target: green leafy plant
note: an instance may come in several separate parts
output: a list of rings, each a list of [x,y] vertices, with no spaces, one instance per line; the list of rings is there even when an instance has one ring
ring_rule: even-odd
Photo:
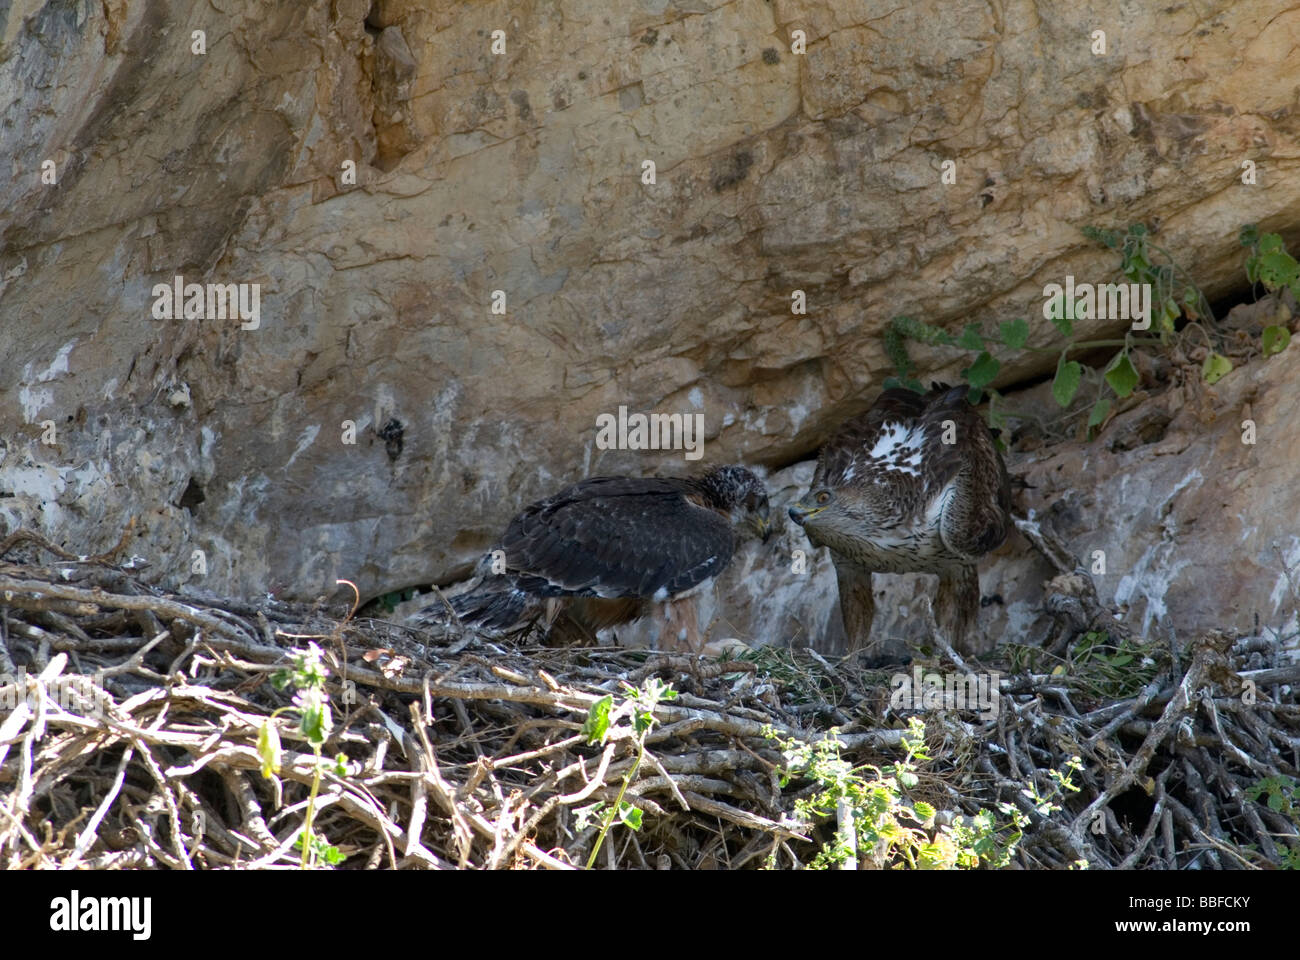
[[[282,751],[280,738],[274,720],[280,713],[297,713],[298,731],[308,742],[316,757],[303,828],[295,842],[295,848],[301,851],[300,866],[304,869],[322,862],[331,866],[341,863],[344,858],[338,849],[313,832],[315,805],[323,772],[330,766],[341,775],[346,771],[346,755],[340,754],[331,762],[322,758],[322,749],[333,727],[332,715],[325,685],[329,672],[324,663],[321,651],[313,641],[307,647],[291,652],[291,667],[272,673],[271,681],[276,688],[282,690],[292,686],[295,690],[292,706],[279,708],[264,720],[259,731],[257,747],[263,776],[268,779],[281,771]]]
[[[1244,791],[1246,798],[1257,802],[1267,793],[1266,805],[1275,812],[1291,818],[1300,826],[1300,788],[1295,779],[1284,775],[1265,777]]]
[[[1090,429],[1103,423],[1112,406],[1112,397],[1102,392],[1107,387],[1114,396],[1121,399],[1130,395],[1139,383],[1139,376],[1128,353],[1134,346],[1162,344],[1159,338],[1134,336],[1131,332],[1121,339],[1071,340],[1062,347],[1040,348],[1026,346],[1029,328],[1024,319],[1001,323],[997,334],[983,334],[976,324],[967,324],[960,336],[954,336],[941,329],[909,317],[900,316],[893,319],[886,333],[886,348],[900,376],[888,378],[884,387],[902,387],[919,392],[925,392],[906,353],[906,339],[979,351],[973,362],[961,372],[970,388],[969,400],[978,404],[987,392],[990,404],[987,416],[990,427],[1005,427],[1006,412],[1001,394],[991,386],[1001,369],[1001,362],[991,351],[999,347],[1041,353],[1058,353],[1056,372],[1052,384],[1052,396],[1063,409],[1071,404],[1086,380],[1094,382],[1096,395],[1087,425]],[[1069,356],[1072,352],[1103,347],[1121,347],[1100,375]],[[1052,312],[1055,328],[1066,338],[1072,337],[1075,309],[1062,300]]]
[[[621,732],[632,737],[637,752],[635,760],[623,778],[617,798],[612,806],[601,801],[575,810],[577,824],[580,831],[599,821],[600,829],[586,863],[587,869],[591,868],[610,828],[616,820],[634,831],[640,831],[644,814],[640,808],[624,800],[627,788],[634,778],[646,754],[645,740],[656,722],[653,709],[662,701],[676,699],[677,692],[657,678],[651,677],[639,688],[624,684],[624,702],[616,709],[612,694],[601,698],[590,707],[581,732],[589,744],[602,745],[616,732],[620,731],[619,720],[628,717],[631,725]]]
[[[1249,282],[1262,284],[1270,294],[1284,288],[1289,289],[1295,297],[1300,298],[1300,263],[1287,251],[1282,237],[1275,233],[1260,234],[1256,224],[1247,224],[1240,229],[1239,238],[1241,245],[1250,249],[1251,253],[1246,262],[1246,274]]]
[[[412,587],[383,594],[375,598],[374,603],[385,613],[392,614],[399,604],[413,599],[420,591]]]
[[[1069,342],[1062,351],[1058,365],[1058,381],[1064,373],[1067,381],[1080,382],[1084,372],[1080,364],[1066,359],[1072,350],[1116,347],[1121,348],[1103,369],[1101,378],[1119,400],[1129,396],[1137,386],[1140,378],[1131,360],[1130,351],[1134,346],[1167,344],[1175,330],[1175,322],[1184,314],[1193,320],[1205,318],[1213,322],[1213,313],[1205,296],[1165,248],[1153,242],[1145,224],[1135,223],[1125,233],[1088,226],[1081,229],[1082,235],[1120,253],[1119,273],[1131,283],[1149,285],[1151,289],[1151,320],[1157,336],[1136,337],[1130,332],[1122,339]],[[1062,296],[1051,304],[1051,319],[1063,337],[1070,338],[1074,335],[1073,325],[1079,312],[1078,304],[1067,303]],[[1089,426],[1102,422],[1111,405],[1111,398],[1098,395],[1089,419]],[[1063,408],[1073,401],[1076,390],[1062,389],[1055,398]],[[1156,254],[1165,262],[1155,262]],[[1070,367],[1077,368],[1078,378]]]
[[[1265,802],[1271,811],[1286,817],[1296,826],[1300,828],[1300,786],[1294,778],[1282,775],[1263,778],[1243,792],[1246,799],[1257,802],[1266,796]],[[1294,843],[1285,846],[1279,864],[1283,869],[1300,870],[1300,844]]]
[[[937,809],[923,800],[909,800],[907,793],[919,786],[918,768],[931,760],[924,743],[924,722],[912,717],[903,742],[905,757],[893,765],[855,767],[841,757],[841,744],[833,728],[826,738],[812,742],[781,738],[769,729],[766,734],[781,745],[785,762],[780,774],[783,788],[796,778],[813,781],[817,790],[795,803],[795,816],[811,826],[847,809],[853,828],[853,845],[842,831],[821,848],[809,866],[817,870],[835,867],[854,857],[854,849],[884,867],[919,869],[973,868],[983,864],[999,868],[1010,862],[1028,819],[1011,804],[999,804],[1000,813],[1007,818],[1001,825],[992,811],[985,810],[949,825],[937,825]]]
[[[1030,326],[1024,318],[1000,322],[995,333],[984,332],[975,324],[967,324],[958,335],[907,316],[894,317],[884,334],[884,346],[897,375],[886,379],[885,386],[925,392],[906,349],[907,341],[952,347],[976,354],[961,374],[970,387],[969,400],[978,404],[987,393],[989,426],[1003,427],[1006,413],[1000,393],[991,386],[1001,371],[1000,350],[1058,354],[1051,394],[1061,408],[1070,406],[1082,390],[1092,394],[1092,405],[1085,425],[1089,433],[1104,424],[1116,401],[1129,397],[1141,381],[1131,356],[1134,347],[1166,347],[1173,341],[1180,317],[1198,326],[1211,344],[1201,370],[1205,382],[1214,384],[1233,369],[1232,361],[1217,349],[1205,328],[1213,329],[1216,320],[1207,298],[1167,249],[1154,242],[1145,224],[1135,223],[1123,232],[1089,226],[1082,229],[1084,235],[1121,255],[1118,272],[1131,283],[1150,285],[1152,333],[1141,337],[1129,329],[1122,338],[1077,340],[1074,327],[1084,301],[1069,302],[1063,294],[1048,303],[1047,315],[1063,343],[1053,347],[1029,347]],[[1253,224],[1242,228],[1241,243],[1253,251],[1247,262],[1247,276],[1273,293],[1284,288],[1300,293],[1300,264],[1287,252],[1279,234],[1259,234]],[[1283,325],[1271,325],[1262,332],[1261,347],[1265,357],[1282,351],[1290,342],[1290,331]],[[1071,357],[1082,350],[1118,348],[1099,373]]]
[[[1066,762],[1064,771],[1048,768],[1047,772],[1052,784],[1045,794],[1032,782],[1021,792],[1033,805],[1036,813],[1045,818],[1061,811],[1062,807],[1055,801],[1068,793],[1078,793],[1082,789],[1073,782],[1073,775],[1082,770],[1082,762],[1080,756],[1073,756]]]
[[[1152,291],[1152,325],[1164,338],[1174,333],[1176,320],[1184,314],[1190,320],[1205,320],[1214,323],[1213,312],[1207,299],[1190,277],[1177,263],[1170,251],[1154,242],[1146,224],[1134,223],[1124,232],[1090,226],[1081,229],[1083,235],[1119,253],[1121,257],[1120,270],[1130,283],[1149,284]],[[1156,261],[1157,254],[1164,262]]]
[[[1054,654],[1040,646],[1009,643],[1003,647],[1013,671],[1043,674],[1061,678],[1065,684],[1083,691],[1098,701],[1120,700],[1136,695],[1154,679],[1167,662],[1167,651],[1163,645],[1141,639],[1122,636],[1117,638],[1104,631],[1087,631],[1075,641],[1063,656]]]
[[[1250,284],[1261,283],[1272,296],[1283,290],[1289,290],[1294,298],[1300,301],[1300,264],[1286,249],[1282,237],[1276,233],[1259,234],[1257,224],[1247,224],[1240,229],[1239,241],[1251,251],[1246,262],[1246,275]],[[1262,353],[1267,357],[1281,352],[1288,346],[1291,338],[1289,328],[1280,324],[1265,326],[1261,336]]]

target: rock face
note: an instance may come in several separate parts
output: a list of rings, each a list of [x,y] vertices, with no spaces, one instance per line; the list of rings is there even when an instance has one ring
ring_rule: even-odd
[[[672,472],[738,460],[778,468],[805,459],[843,418],[866,407],[888,372],[880,331],[897,312],[949,326],[1029,316],[1034,344],[1047,342],[1041,288],[1066,276],[1110,280],[1115,258],[1083,241],[1078,226],[1162,219],[1162,239],[1213,296],[1239,283],[1238,225],[1286,228],[1300,215],[1294,45],[1300,5],[1217,0],[1115,13],[1114,4],[1084,2],[1040,20],[1032,4],[648,0],[635,4],[342,0],[273,6],[241,0],[79,4],[18,0],[0,12],[0,160],[6,225],[0,238],[0,525],[37,527],[81,553],[109,548],[136,517],[130,551],[148,559],[158,579],[226,592],[312,597],[348,576],[367,595],[462,575],[520,506],[586,474]],[[1185,585],[1223,555],[1137,550],[1113,527],[1104,537],[1123,597],[1205,610],[1214,599]],[[598,449],[595,418],[619,410],[704,415],[706,443],[699,465],[674,452]],[[157,284],[257,284],[255,319],[157,319]],[[1188,432],[1176,505],[1220,490],[1205,461],[1214,432]],[[1161,510],[1121,474],[1077,496],[1128,503],[1134,523]],[[1244,550],[1288,517],[1281,483],[1242,522]],[[939,348],[914,351],[922,372],[953,376],[962,361]],[[1004,368],[1007,380],[1043,372],[1052,361],[1029,353]],[[766,624],[793,623],[794,613],[760,605]],[[1243,160],[1258,164],[1256,184],[1240,182]],[[792,293],[803,290],[808,313],[792,313]],[[826,610],[799,622],[815,633]]]

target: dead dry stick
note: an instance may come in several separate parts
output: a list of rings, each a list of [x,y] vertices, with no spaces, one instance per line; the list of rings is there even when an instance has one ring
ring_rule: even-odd
[[[740,826],[772,833],[782,837],[807,841],[808,838],[793,828],[793,822],[777,822],[694,792],[684,791],[685,797],[695,810],[716,816]]]
[[[690,807],[678,786],[676,780],[672,777],[658,758],[647,749],[644,754],[647,761],[658,771],[662,778],[668,785],[683,811],[690,812]]]
[[[419,760],[429,784],[433,789],[434,795],[451,820],[459,864],[462,868],[467,865],[472,843],[472,831],[469,823],[459,807],[452,791],[441,775],[433,748],[428,739],[424,716],[418,703],[411,703],[410,710],[414,728],[419,738],[422,750]]]
[[[1077,561],[1060,540],[1053,534],[1043,529],[1038,521],[1017,517],[1012,517],[1016,527],[1056,570],[1059,575],[1073,573],[1077,565]]]
[[[108,593],[98,588],[91,590],[0,576],[0,592],[7,591],[32,594],[127,610],[151,611],[173,619],[180,619],[205,627],[212,632],[238,640],[252,640],[247,631],[241,631],[224,620],[190,605],[158,597],[130,596]]]
[[[64,865],[65,869],[74,868],[97,838],[97,828],[121,791],[130,762],[134,755],[134,747],[128,746],[124,751],[119,763],[111,788],[96,809],[89,822],[79,835],[69,859]]]
[[[358,775],[326,777],[319,826],[358,866],[440,869],[456,865],[572,869],[567,852],[592,839],[571,831],[574,794],[613,804],[626,777],[626,799],[640,807],[653,828],[641,834],[619,831],[603,846],[603,861],[618,869],[715,862],[724,869],[746,866],[774,852],[785,869],[815,856],[788,812],[817,785],[783,791],[776,779],[780,750],[764,733],[816,743],[831,722],[855,724],[837,739],[850,762],[884,764],[901,755],[904,729],[875,729],[884,681],[872,671],[795,653],[773,661],[781,677],[756,660],[741,680],[728,664],[690,668],[694,690],[656,708],[645,759],[635,774],[619,729],[593,758],[578,730],[592,703],[647,665],[641,652],[617,649],[516,648],[464,632],[471,657],[412,642],[400,627],[355,619],[344,627],[347,678],[366,688],[360,708],[337,716],[334,740]],[[255,743],[258,727],[285,699],[263,680],[284,663],[285,651],[266,641],[271,630],[334,637],[340,625],[304,606],[176,597],[132,581],[128,574],[77,563],[71,580],[61,570],[0,564],[0,576],[140,599],[150,608],[78,615],[79,600],[25,592],[30,609],[0,608],[0,650],[27,671],[23,682],[0,689],[18,708],[0,715],[0,861],[8,867],[106,866],[290,868],[261,811],[279,809],[279,832],[294,840],[304,804],[274,807],[282,783],[308,785],[316,758],[290,744],[280,778],[262,782]],[[1096,867],[1161,865],[1231,867],[1261,864],[1293,834],[1288,821],[1244,795],[1265,774],[1293,775],[1300,762],[1300,719],[1290,667],[1277,667],[1278,645],[1199,640],[1182,662],[1205,671],[1201,679],[1167,671],[1137,697],[1082,712],[1073,678],[1026,674],[1005,677],[1000,687],[1005,706],[993,731],[942,713],[925,718],[932,757],[922,782],[945,800],[942,816],[970,816],[1002,798],[1031,812],[1016,858],[1018,866],[1062,869],[1083,858]],[[1149,788],[1156,768],[1154,806],[1138,837],[1121,828],[1104,804],[1105,832],[1081,846],[1068,827],[1127,772],[1138,771],[1127,789]],[[155,675],[143,647],[180,619],[154,601],[176,602],[223,621],[230,630],[182,630],[184,650]],[[1052,787],[1045,774],[1077,754],[1085,760],[1075,801],[1040,815],[1019,791]],[[116,770],[127,749],[134,751],[116,798],[78,861],[70,860],[92,813],[114,787]],[[1184,684],[1215,700],[1163,727]],[[438,706],[438,736],[406,713],[409,699]],[[1248,706],[1235,696],[1234,674],[1257,682],[1261,700]],[[376,647],[398,651],[386,674],[362,656]],[[103,668],[105,697],[95,705],[86,699],[92,672]],[[1158,741],[1149,759],[1141,749],[1153,736]]]
[[[560,796],[557,801],[561,804],[570,805],[581,802],[589,797],[597,789],[605,785],[605,777],[616,746],[615,742],[611,739],[603,752],[595,776],[588,779],[585,787],[575,793]],[[578,771],[586,778],[585,767],[586,762],[583,758],[575,765]]]
[[[1158,721],[1146,737],[1131,761],[1103,792],[1076,818],[1070,828],[1073,835],[1082,842],[1083,833],[1100,809],[1125,790],[1146,770],[1156,751],[1186,714],[1193,709],[1195,695],[1201,684],[1205,669],[1204,661],[1197,656]]]

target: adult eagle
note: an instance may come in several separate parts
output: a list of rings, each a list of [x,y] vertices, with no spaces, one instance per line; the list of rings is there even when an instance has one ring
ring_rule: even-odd
[[[872,572],[928,572],[940,577],[934,611],[941,631],[960,652],[975,652],[972,631],[980,604],[977,559],[1002,544],[1010,527],[1010,483],[1003,461],[985,424],[966,400],[967,388],[936,384],[925,396],[905,389],[885,390],[870,410],[845,424],[821,450],[810,491],[788,510],[791,518],[802,526],[813,545],[829,547],[837,575],[842,619],[850,650],[866,645],[875,613]]]
[[[479,565],[484,577],[475,588],[450,600],[462,622],[495,631],[507,631],[540,617],[553,643],[589,640],[601,629],[634,620],[648,614],[656,603],[667,604],[667,628],[660,631],[660,648],[699,649],[699,628],[692,596],[729,564],[742,530],[766,539],[770,531],[768,496],[760,479],[742,466],[725,466],[695,478],[594,477],[581,481],[527,507],[510,522],[499,544]]]

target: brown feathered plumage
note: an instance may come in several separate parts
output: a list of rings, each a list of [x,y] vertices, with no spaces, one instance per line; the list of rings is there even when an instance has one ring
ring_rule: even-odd
[[[924,396],[902,389],[886,390],[867,413],[850,421],[822,448],[810,491],[789,510],[791,518],[802,525],[813,545],[829,547],[837,574],[842,617],[850,650],[866,645],[874,615],[872,572],[928,572],[940,576],[935,608],[939,627],[960,651],[972,651],[972,630],[980,604],[976,560],[1002,543],[1010,527],[1010,485],[1003,461],[984,422],[966,400],[967,388],[938,385]]]
[[[591,638],[599,630],[648,614],[656,601],[668,604],[671,629],[661,632],[661,646],[695,646],[699,636],[693,609],[681,612],[672,605],[727,568],[736,546],[738,525],[765,537],[768,532],[768,501],[762,482],[746,468],[728,465],[696,478],[591,477],[525,508],[510,523],[497,548],[484,558],[481,583],[451,601],[462,621],[495,631],[508,631],[529,620],[543,618],[549,634],[559,643]]]

